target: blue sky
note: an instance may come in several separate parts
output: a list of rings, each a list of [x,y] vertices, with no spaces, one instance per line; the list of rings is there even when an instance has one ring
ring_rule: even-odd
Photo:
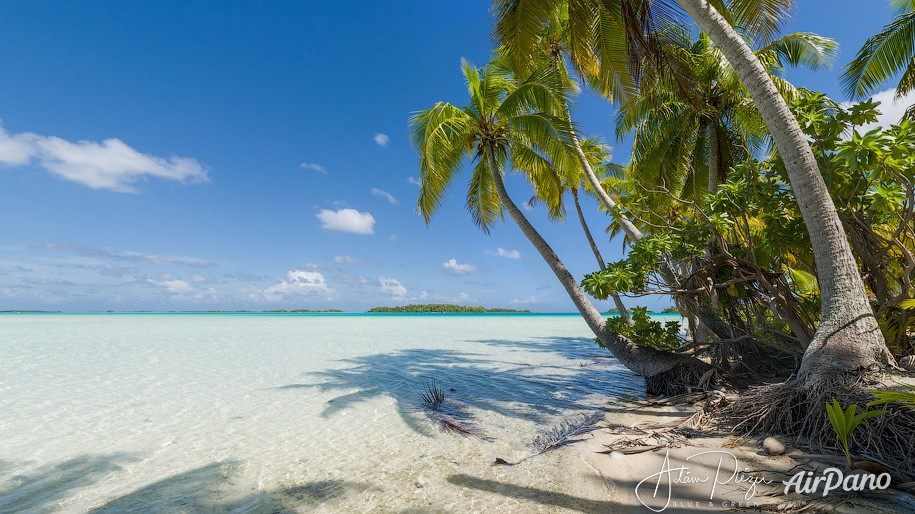
[[[487,2],[6,2],[0,8],[0,200],[0,309],[102,310],[338,308],[360,312],[373,306],[423,302],[447,302],[562,312],[574,309],[548,268],[511,222],[497,226],[488,237],[473,226],[463,207],[463,176],[427,229],[415,211],[417,158],[407,139],[408,114],[440,100],[462,103],[466,95],[458,67],[461,56],[483,65],[489,56],[491,20]],[[817,32],[840,41],[839,66],[848,61],[866,37],[891,19],[886,2],[803,0],[788,30]],[[541,207],[528,214],[577,277],[597,267],[577,224],[550,225]],[[616,162],[627,162],[628,143],[613,141],[613,107],[586,94],[576,103],[575,116],[585,131],[603,136],[616,147]],[[836,69],[817,73],[790,71],[790,80],[841,99]],[[591,202],[585,205],[593,231],[600,235],[606,221]],[[533,191],[515,177],[507,185],[517,200],[527,200]],[[606,260],[620,258],[621,242],[600,238]],[[667,306],[662,297],[627,300],[628,305]]]

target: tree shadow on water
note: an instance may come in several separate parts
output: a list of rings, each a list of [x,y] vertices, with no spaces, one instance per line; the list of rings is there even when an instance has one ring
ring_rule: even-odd
[[[75,490],[92,484],[109,473],[120,470],[122,464],[135,459],[125,454],[112,454],[114,455],[81,456],[58,463],[44,465],[27,474],[8,476],[0,486],[0,512],[42,512],[52,510],[53,506]],[[4,466],[12,472],[16,467],[10,463],[3,462]]]
[[[555,354],[571,360],[605,359],[624,369],[608,350],[600,347],[593,338],[577,337],[549,336],[551,337],[536,337],[528,339],[515,340],[507,339],[489,339],[475,340],[475,342],[502,348],[511,353],[520,353],[535,352]]]
[[[163,479],[110,501],[104,505],[91,511],[97,514],[163,512],[228,513],[266,513],[275,514],[296,512],[296,508],[305,505],[313,506],[332,501],[351,490],[360,491],[370,486],[360,483],[341,480],[327,480],[308,482],[289,487],[255,492],[237,499],[224,498],[226,486],[232,483],[236,462],[230,462],[214,463]]]
[[[151,512],[240,513],[290,513],[304,505],[313,506],[331,502],[350,491],[362,491],[374,487],[369,484],[333,479],[301,483],[287,487],[255,492],[241,497],[227,495],[226,490],[231,488],[237,463],[232,461],[214,463],[170,476],[141,487],[131,492],[109,500],[103,505],[89,511],[95,513],[147,513]],[[8,476],[0,485],[0,513],[41,513],[55,511],[66,506],[68,499],[80,489],[91,486],[109,474],[123,471],[122,465],[137,460],[129,455],[116,454],[99,456],[80,456],[60,463],[44,465],[27,474]],[[0,469],[14,470],[16,466],[9,462],[0,462]],[[82,490],[81,494],[98,494]]]
[[[594,410],[596,406],[586,400],[589,395],[623,389],[636,393],[643,388],[640,379],[612,361],[562,365],[544,365],[527,362],[522,354],[512,355],[512,362],[484,355],[447,349],[407,349],[380,354],[362,356],[341,360],[347,367],[308,373],[316,381],[286,385],[279,388],[285,390],[307,388],[326,393],[342,392],[326,404],[321,416],[328,417],[364,401],[386,396],[397,401],[399,415],[409,426],[421,434],[429,435],[428,427],[415,415],[420,405],[419,391],[433,380],[443,389],[447,397],[476,409],[494,412],[505,416],[541,423],[552,417],[573,411]],[[576,357],[586,355],[585,344],[592,355],[601,353],[591,340],[580,338],[558,338],[534,342],[535,349],[548,352],[551,347],[562,355],[570,344],[577,345]],[[488,345],[510,344],[502,341],[478,341]],[[522,348],[532,345],[529,340],[513,343]]]

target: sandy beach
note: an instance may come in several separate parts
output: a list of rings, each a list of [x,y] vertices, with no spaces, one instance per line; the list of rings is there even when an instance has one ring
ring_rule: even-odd
[[[566,420],[601,412],[610,397],[638,397],[642,382],[595,345],[576,316],[436,316],[72,315],[0,316],[0,329],[6,336],[0,347],[0,512],[25,512],[577,512],[604,511],[610,504],[602,491],[584,487],[600,477],[579,474],[587,469],[575,445],[549,452],[514,466],[492,466],[498,457],[514,463],[536,453],[533,443],[541,432]],[[419,393],[433,379],[444,388],[449,404],[478,430],[472,436],[446,431],[426,414]]]

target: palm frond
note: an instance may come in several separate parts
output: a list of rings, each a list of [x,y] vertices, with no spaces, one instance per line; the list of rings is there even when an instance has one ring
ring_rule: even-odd
[[[411,140],[420,155],[420,177],[421,187],[418,200],[418,208],[427,224],[435,211],[439,206],[444,195],[451,186],[454,175],[471,148],[470,143],[472,118],[467,112],[447,103],[439,102],[428,110],[416,112],[410,117]]]
[[[495,222],[503,217],[502,206],[491,173],[500,173],[500,170],[489,170],[485,159],[479,158],[471,176],[467,196],[466,206],[475,225],[488,234]]]
[[[757,57],[763,62],[768,64],[770,69],[783,69],[789,66],[804,66],[814,71],[822,67],[830,67],[834,62],[838,52],[838,43],[833,39],[812,33],[799,32],[785,35],[771,42],[756,52]]]
[[[729,20],[733,26],[758,44],[764,45],[771,41],[780,33],[782,28],[787,21],[794,7],[794,0],[728,0],[728,6]]]
[[[563,3],[547,0],[496,0],[493,5],[492,10],[498,20],[493,29],[493,38],[501,45],[506,56],[514,63],[515,69],[523,74],[536,60],[537,49],[543,25],[554,16],[554,11]]]
[[[904,69],[911,66],[915,55],[915,12],[907,12],[898,16],[880,32],[867,39],[853,61],[847,65],[841,77],[841,81],[847,94],[853,97],[860,98],[872,93],[885,82]],[[904,95],[908,90],[897,89],[897,95]]]

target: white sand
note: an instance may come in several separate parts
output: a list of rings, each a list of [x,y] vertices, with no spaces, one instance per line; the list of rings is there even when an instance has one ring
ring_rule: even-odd
[[[181,315],[0,315],[0,512],[83,512],[95,509],[120,512],[602,512],[613,510],[603,480],[584,463],[581,450],[573,445],[512,467],[491,466],[497,456],[514,462],[529,454],[537,432],[567,416],[604,406],[610,394],[638,394],[642,383],[594,344],[584,323],[578,317],[304,317]],[[450,398],[463,403],[487,438],[463,437],[439,431],[418,410],[418,388],[428,379],[438,379]]]

